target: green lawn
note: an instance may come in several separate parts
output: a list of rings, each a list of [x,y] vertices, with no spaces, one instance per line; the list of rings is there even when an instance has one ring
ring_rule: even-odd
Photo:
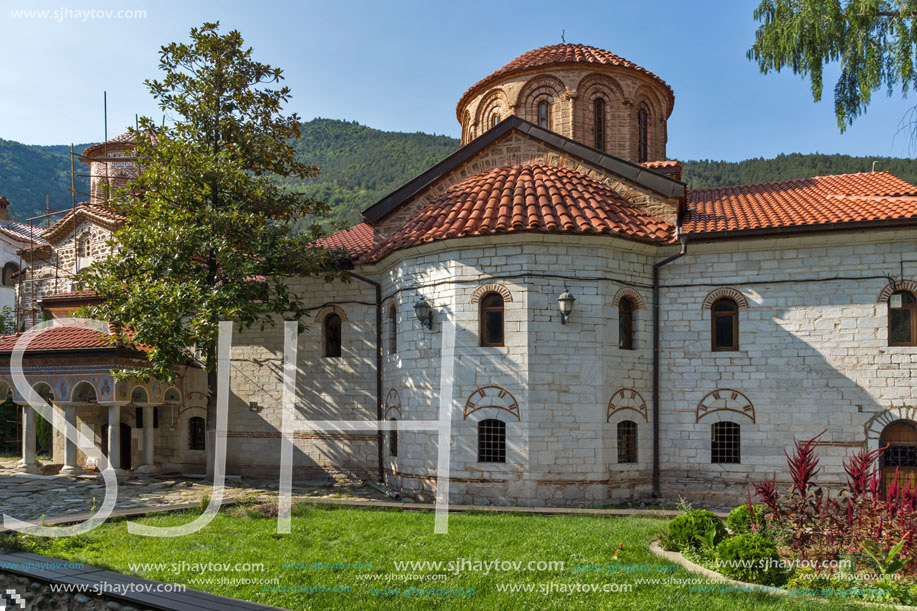
[[[663,562],[647,551],[662,521],[646,517],[610,517],[546,516],[471,513],[451,515],[448,535],[434,535],[432,513],[340,508],[305,505],[294,507],[293,534],[277,535],[276,520],[247,508],[225,509],[207,528],[193,535],[177,538],[149,538],[127,535],[125,521],[109,522],[87,535],[68,539],[0,538],[0,543],[158,580],[291,609],[659,609],[848,609],[863,608],[852,604],[749,593],[692,592],[691,586],[636,583],[641,579],[681,579],[694,577]],[[476,572],[468,568],[443,580],[397,581],[395,561],[461,561],[564,561],[563,570]],[[187,565],[198,563],[264,563],[263,571],[194,573]],[[172,526],[188,522],[197,512],[143,518],[144,524]],[[278,579],[277,585],[200,583],[200,578],[230,580],[236,578]],[[564,593],[571,588],[592,584],[631,587],[631,591]],[[617,566],[640,573],[576,570],[577,565]],[[130,569],[134,563],[186,563],[176,573],[171,566]],[[500,586],[534,586],[534,592],[498,592]],[[337,570],[315,569],[302,563],[338,564]],[[616,562],[611,556],[621,541],[624,553]],[[306,591],[310,588],[351,588],[347,591]],[[372,568],[353,568],[352,563],[372,564]],[[366,574],[381,576],[379,580],[365,581]],[[285,568],[283,563],[300,563],[300,568]],[[406,589],[425,590],[407,597]],[[553,586],[553,593],[538,591]]]

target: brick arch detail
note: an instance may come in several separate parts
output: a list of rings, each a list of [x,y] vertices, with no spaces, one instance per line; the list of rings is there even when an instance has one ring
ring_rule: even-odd
[[[696,408],[696,423],[700,422],[702,418],[714,413],[724,411],[734,413],[748,417],[752,423],[756,423],[756,416],[753,404],[749,398],[742,392],[731,388],[719,388],[706,394],[699,402]],[[716,402],[723,401],[723,406],[715,405],[711,407],[704,403],[709,399]]]
[[[340,307],[336,305],[327,305],[322,307],[315,313],[315,321],[323,321],[325,317],[332,313],[336,314],[340,317],[342,322],[347,322],[348,318],[346,312]]]
[[[476,116],[474,120],[474,124],[482,128],[482,133],[491,128],[488,121],[492,110],[496,108],[500,108],[500,121],[506,119],[509,114],[509,102],[506,93],[500,88],[496,88],[489,91],[481,100],[476,110]]]
[[[487,284],[478,287],[472,295],[470,303],[475,304],[479,303],[482,297],[487,294],[493,292],[500,294],[503,297],[504,303],[511,302],[513,301],[511,292],[502,284]]]
[[[402,409],[401,411],[402,404],[400,395],[396,389],[392,388],[388,393],[385,400],[384,411],[387,420],[389,416],[389,412],[397,412],[397,416],[399,420],[402,419]]]
[[[702,310],[707,310],[711,308],[714,302],[721,298],[729,298],[736,302],[737,306],[741,309],[747,309],[749,306],[747,299],[740,291],[731,287],[721,287],[710,292],[705,298],[702,305]]]
[[[504,411],[515,416],[517,420],[521,421],[521,416],[518,403],[513,395],[507,390],[498,386],[490,385],[478,389],[469,396],[463,409],[463,419],[467,419],[473,413],[483,409],[496,409]],[[488,400],[486,405],[478,404],[488,396],[492,397],[496,395],[498,400]]]
[[[644,417],[644,421],[648,422],[648,415],[646,403],[644,399],[640,393],[634,389],[628,388],[621,388],[613,394],[608,404],[606,415],[606,423],[611,422],[613,416],[617,413],[628,410],[634,411]],[[634,406],[628,405],[621,406],[621,399],[615,404],[615,400],[619,397],[626,399],[628,394],[631,394],[630,403],[636,404]]]
[[[874,450],[878,448],[881,435],[885,428],[892,423],[899,421],[908,421],[917,424],[917,406],[906,406],[889,408],[873,417],[864,425],[867,449]]]
[[[587,102],[591,102],[597,97],[602,97],[609,101],[614,100],[623,104],[626,98],[623,89],[616,79],[611,75],[599,73],[589,73],[580,80],[576,87],[577,98],[584,98]]]
[[[894,283],[890,283],[883,288],[878,297],[877,302],[880,303],[887,303],[892,294],[899,291],[907,291],[917,296],[917,283],[909,280],[904,280]]]
[[[550,95],[552,104],[552,125],[557,125],[558,120],[562,119],[561,104],[568,92],[563,82],[555,76],[542,74],[534,77],[526,83],[520,91],[515,101],[516,113],[520,117],[538,125],[537,108],[536,101],[540,101],[541,96]]]
[[[617,307],[620,303],[621,299],[626,297],[630,299],[636,309],[643,309],[646,307],[643,299],[639,293],[631,287],[623,287],[613,296],[612,306]]]

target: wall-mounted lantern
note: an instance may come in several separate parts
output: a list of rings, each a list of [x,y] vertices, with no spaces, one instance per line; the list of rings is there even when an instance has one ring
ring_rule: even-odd
[[[256,413],[260,412],[262,411],[262,407],[256,402],[255,401],[251,401],[250,403],[249,401],[249,408],[251,412]]]
[[[418,319],[425,328],[432,329],[433,313],[432,307],[423,296],[414,306],[415,313]]]
[[[572,312],[575,298],[570,292],[568,288],[565,285],[565,290],[558,298],[558,305],[560,312],[562,324],[566,324],[567,319],[569,318]]]

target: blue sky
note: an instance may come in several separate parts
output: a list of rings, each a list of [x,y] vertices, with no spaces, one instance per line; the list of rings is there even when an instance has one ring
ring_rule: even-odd
[[[259,59],[283,68],[295,96],[289,108],[307,119],[319,116],[357,121],[379,129],[459,135],[454,106],[465,88],[529,49],[559,42],[563,29],[567,40],[605,48],[655,72],[673,87],[677,99],[669,124],[669,158],[734,160],[792,152],[812,152],[908,156],[908,138],[899,132],[899,124],[915,100],[878,92],[868,112],[843,134],[839,134],[833,113],[832,89],[836,70],[828,72],[826,98],[814,104],[808,83],[790,73],[764,75],[744,56],[754,37],[753,0],[663,0],[580,2],[433,1],[309,2],[82,0],[33,1],[9,0],[0,9],[0,36],[7,58],[0,74],[0,137],[38,145],[100,140],[103,134],[102,91],[108,90],[110,135],[133,123],[134,113],[160,116],[142,81],[156,75],[159,45],[186,38],[189,28],[204,21],[219,19],[225,29],[239,28]],[[146,10],[143,19],[75,18],[75,10]],[[14,18],[12,10],[69,10],[64,19]]]

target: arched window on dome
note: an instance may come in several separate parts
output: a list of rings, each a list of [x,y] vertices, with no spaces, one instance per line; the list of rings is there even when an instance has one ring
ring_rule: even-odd
[[[603,99],[598,98],[594,101],[593,108],[594,142],[594,148],[603,151],[605,150],[605,103]]]
[[[547,129],[551,129],[550,113],[551,115],[551,104],[548,100],[543,100],[538,103],[538,123],[540,127]]]
[[[639,108],[637,115],[638,149],[638,162],[641,163],[648,161],[648,116],[647,111],[643,108]]]
[[[500,115],[498,111],[495,111],[491,116],[491,127],[495,127],[499,124],[500,120]]]

